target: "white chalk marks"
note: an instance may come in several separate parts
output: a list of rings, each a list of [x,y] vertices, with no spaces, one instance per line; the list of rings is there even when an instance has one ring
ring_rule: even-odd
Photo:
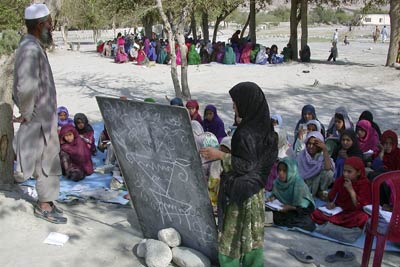
[[[200,160],[193,137],[190,121],[186,109],[135,101],[127,101],[101,97],[96,97],[125,179],[145,236],[155,237],[160,229],[173,227],[181,233],[183,242],[188,246],[201,251],[212,259],[216,259],[217,234],[206,185],[202,173]]]

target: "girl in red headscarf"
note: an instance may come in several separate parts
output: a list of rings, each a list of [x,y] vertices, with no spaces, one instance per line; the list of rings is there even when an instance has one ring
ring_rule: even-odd
[[[74,126],[67,124],[61,128],[59,136],[61,148],[60,154],[60,158],[61,162],[63,175],[67,178],[74,181],[78,181],[84,179],[86,175],[89,175],[93,173],[93,164],[91,158],[91,152],[77,131]]]
[[[188,100],[186,104],[186,108],[188,109],[190,116],[191,120],[195,120],[199,122],[202,126],[203,125],[203,121],[201,116],[199,113],[199,105],[197,101],[195,100]]]
[[[326,222],[330,222],[334,224],[349,228],[358,227],[363,228],[369,217],[369,215],[363,211],[363,206],[371,204],[371,185],[365,174],[365,168],[362,159],[355,157],[350,157],[345,160],[343,174],[344,175],[337,179],[328,195],[329,201],[326,206],[328,209],[332,209],[337,206],[341,207],[344,211],[332,216],[328,216],[318,209],[314,211],[311,215],[312,220],[318,224],[322,224]]]
[[[396,133],[391,130],[387,130],[382,134],[381,139],[381,149],[379,153],[373,162],[372,167],[375,170],[369,174],[368,177],[371,181],[377,176],[385,172],[390,171],[400,170],[400,150],[398,147],[398,137]],[[385,210],[390,210],[393,203],[393,196],[391,193],[392,184],[383,183],[381,186],[381,196],[380,203]]]

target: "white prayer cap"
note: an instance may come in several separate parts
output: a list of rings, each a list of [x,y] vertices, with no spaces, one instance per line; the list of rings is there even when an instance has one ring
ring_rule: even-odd
[[[25,20],[32,20],[42,18],[49,15],[51,13],[45,4],[33,4],[28,7],[25,10],[24,16]]]

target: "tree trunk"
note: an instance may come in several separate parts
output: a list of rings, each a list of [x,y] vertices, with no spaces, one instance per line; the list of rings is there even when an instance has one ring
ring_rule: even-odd
[[[218,30],[219,25],[222,21],[221,17],[217,17],[215,24],[213,33],[213,37],[212,41],[213,43],[216,42],[216,41]]]
[[[398,0],[391,0],[390,3],[390,10],[389,12],[391,24],[390,38],[390,42],[389,47],[387,59],[386,66],[393,66],[396,61],[398,51],[399,47],[400,37],[400,1]]]
[[[93,29],[93,38],[96,45],[98,40],[99,30],[98,29]],[[80,44],[79,45],[80,47]]]
[[[194,9],[191,14],[191,22],[190,26],[192,33],[194,42],[196,43],[197,41],[197,26],[195,14],[195,13]]]
[[[13,142],[14,131],[12,122],[13,114],[12,89],[13,83],[13,70],[15,58],[15,54],[9,56],[3,61],[0,68],[0,76],[4,78],[0,80],[0,184],[14,184],[13,171],[14,153],[12,144]]]
[[[250,38],[252,43],[255,44],[256,44],[256,0],[250,0],[250,11],[249,18],[250,16],[249,28]]]
[[[169,45],[170,45],[171,59],[171,76],[173,83],[176,97],[182,98],[182,92],[180,87],[180,83],[178,77],[177,66],[176,62],[175,41],[175,37],[173,33],[171,25],[163,9],[162,2],[162,0],[157,0],[156,4],[163,22],[165,32],[166,31],[167,32]]]
[[[297,31],[298,23],[297,15],[298,5],[298,0],[291,0],[291,5],[290,24],[290,42],[292,50],[292,56],[293,60],[298,60],[298,35]]]
[[[249,25],[250,21],[250,18],[251,14],[249,13],[247,20],[244,26],[243,27],[242,31],[241,29],[240,39],[242,39],[246,30]]]
[[[308,0],[301,0],[301,7],[300,11],[301,17],[301,49],[302,49],[307,45],[308,41]]]
[[[188,50],[186,44],[185,46],[185,41],[183,25],[181,24],[178,29],[176,36],[176,38],[180,47],[181,57],[181,82],[182,94],[183,98],[187,100],[191,98],[188,82],[188,67],[187,56]]]
[[[152,35],[152,32],[153,20],[151,15],[145,15],[142,19],[142,23],[144,27],[144,32],[146,37],[150,39],[151,39]]]
[[[206,11],[205,8],[202,12],[202,26],[203,38],[207,44],[208,40],[209,42],[209,33],[208,22],[209,24],[208,17],[208,11]]]
[[[114,38],[118,37],[116,35],[116,27],[115,16],[113,16],[112,20],[112,24],[113,34]]]

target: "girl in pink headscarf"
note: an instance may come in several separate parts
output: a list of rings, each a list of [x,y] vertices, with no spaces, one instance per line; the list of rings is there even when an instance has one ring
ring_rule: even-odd
[[[378,145],[379,143],[379,139],[378,135],[376,131],[368,120],[361,120],[357,123],[356,127],[357,137],[358,135],[359,146],[362,152],[364,153],[370,150],[372,150],[374,153],[379,151]]]
[[[186,104],[186,108],[188,109],[191,120],[195,120],[199,122],[202,126],[203,125],[203,121],[201,116],[199,113],[199,105],[197,101],[195,100],[189,100]]]

